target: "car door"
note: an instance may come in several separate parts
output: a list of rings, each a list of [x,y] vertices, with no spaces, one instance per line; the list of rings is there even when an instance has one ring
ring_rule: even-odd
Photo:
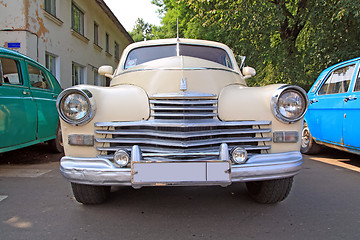
[[[353,79],[353,83],[350,87],[350,90],[344,99],[343,98],[344,103],[343,138],[343,142],[346,147],[360,148],[360,143],[359,139],[360,133],[360,122],[359,124],[360,117],[360,76],[359,67],[360,63],[358,61],[357,67],[357,71]]]
[[[7,56],[0,56],[0,61],[3,79],[2,84],[0,87],[0,148],[10,147],[30,142],[36,139],[37,123],[36,105],[31,94],[26,77],[21,70],[21,59],[12,58]]]
[[[319,141],[328,142],[333,144],[342,145],[343,143],[344,103],[345,103],[344,99],[349,95],[348,90],[356,68],[356,63],[353,62],[346,65],[338,66],[329,73],[322,85],[312,99],[310,99],[309,115],[311,115],[312,121],[307,122],[314,138]]]
[[[50,76],[48,72],[44,69],[36,65],[31,63],[27,63],[27,69],[29,76],[30,84],[30,88],[31,92],[36,104],[37,110],[38,121],[37,132],[37,137],[39,140],[51,137],[56,135],[56,131],[58,122],[58,114],[56,108],[56,99],[58,94],[54,92],[54,86],[50,80]]]

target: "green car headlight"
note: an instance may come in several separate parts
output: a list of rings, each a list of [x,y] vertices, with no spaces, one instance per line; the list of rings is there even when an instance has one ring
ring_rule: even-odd
[[[297,86],[291,86],[287,85],[278,89],[273,95],[271,101],[271,107],[274,114],[280,121],[287,123],[293,123],[300,120],[304,115],[307,109],[308,105],[308,98],[306,92],[301,88]]]
[[[68,89],[60,93],[57,100],[57,107],[60,117],[66,122],[73,125],[82,125],[87,123],[94,117],[96,108],[95,105],[95,101],[90,91],[81,89]]]

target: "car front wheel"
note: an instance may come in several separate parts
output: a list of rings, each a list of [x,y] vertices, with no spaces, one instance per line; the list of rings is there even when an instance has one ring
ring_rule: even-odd
[[[304,122],[302,133],[301,146],[301,153],[306,154],[316,154],[320,152],[321,148],[313,139],[308,126],[306,122]]]
[[[284,200],[288,195],[291,189],[293,181],[293,177],[279,179],[263,181],[246,182],[246,185],[248,192],[252,199],[259,203],[271,204],[280,202]]]
[[[102,203],[107,200],[110,194],[111,187],[109,186],[101,186],[87,185],[83,184],[71,183],[72,188],[75,199],[80,203],[82,203],[86,205],[89,204],[98,204]]]

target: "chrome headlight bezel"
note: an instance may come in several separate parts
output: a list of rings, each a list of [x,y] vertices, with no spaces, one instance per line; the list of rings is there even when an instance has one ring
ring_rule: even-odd
[[[93,97],[92,93],[88,90],[84,89],[71,88],[63,91],[58,96],[56,104],[59,115],[64,122],[77,126],[83,125],[87,123],[92,120],[94,116],[96,111],[96,107],[95,100]],[[80,119],[70,118],[65,112],[65,101],[69,96],[77,94],[81,96],[86,103],[87,107],[87,109],[83,117],[79,118]]]
[[[271,109],[275,117],[279,120],[284,123],[294,123],[298,121],[303,118],[306,112],[309,102],[307,94],[301,87],[290,85],[285,85],[274,91],[276,92],[272,95],[271,102]],[[286,93],[293,93],[297,94],[300,98],[301,104],[301,111],[293,117],[287,116],[281,113],[280,106],[281,108],[279,101]]]

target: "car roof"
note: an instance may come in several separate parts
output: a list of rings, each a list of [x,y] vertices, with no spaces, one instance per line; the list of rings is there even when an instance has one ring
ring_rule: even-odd
[[[39,65],[42,65],[33,59],[23,54],[13,50],[7,49],[9,48],[0,47],[0,53],[3,54],[9,55],[25,59],[33,63],[35,63]]]
[[[341,62],[331,66],[322,71],[322,73],[320,75],[324,76],[325,75],[333,69],[343,65],[345,65],[352,62],[357,61],[359,61],[360,59],[360,57],[356,57],[358,58],[355,58]]]
[[[209,46],[219,47],[221,48],[228,49],[228,46],[224,44],[218,42],[206,40],[192,39],[182,38],[176,39],[178,38],[171,38],[167,39],[160,39],[143,41],[130,44],[131,47],[134,48],[142,46],[160,45],[165,44],[176,44],[177,42],[181,43],[190,44],[204,45]]]
[[[360,60],[360,57],[358,57],[352,59],[337,63],[337,64],[332,65],[329,67],[323,70],[318,76],[313,84],[309,90],[309,94],[311,94],[315,92],[319,87],[319,85],[323,80],[329,73],[330,72],[334,69],[341,66],[346,65],[350,63],[355,62]]]

